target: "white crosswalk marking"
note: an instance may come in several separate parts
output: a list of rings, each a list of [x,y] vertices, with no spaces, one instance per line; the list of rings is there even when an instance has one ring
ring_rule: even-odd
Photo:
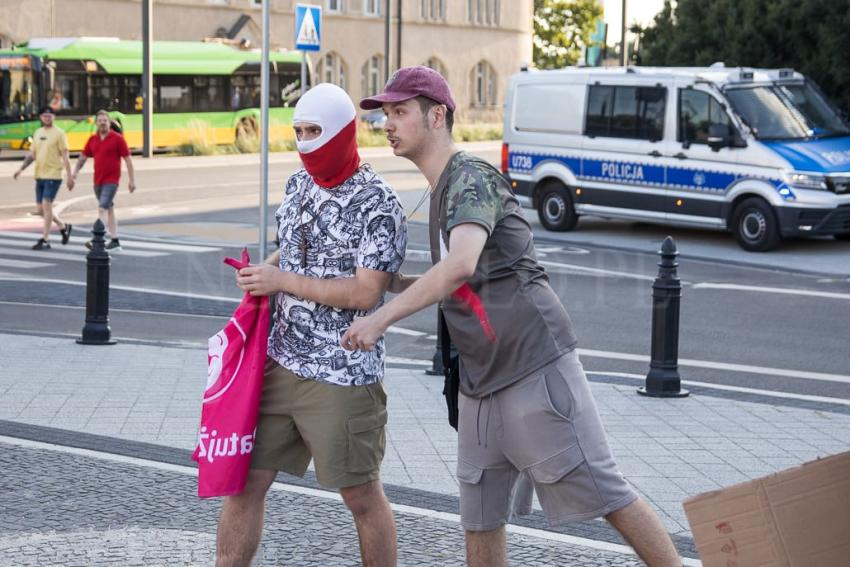
[[[146,250],[172,252],[183,252],[198,253],[220,251],[220,247],[186,244],[179,244],[130,240],[121,238],[122,252],[142,250]],[[4,231],[0,235],[25,239],[29,241],[33,241],[38,238],[37,234],[26,232]],[[72,236],[70,242],[76,244],[83,244],[90,239],[86,237]]]
[[[61,245],[59,238],[51,239],[51,250],[32,250],[31,247],[38,237],[38,233],[9,231],[1,231],[0,236],[0,267],[8,269],[33,270],[51,267],[62,261],[78,263],[86,261],[88,250],[84,245],[88,238],[75,236],[70,238],[69,244]],[[149,242],[121,239],[122,250],[109,253],[114,258],[125,256],[136,258],[153,258],[167,256],[174,253],[201,253],[222,251],[220,247],[198,245]]]
[[[2,259],[2,266],[10,268],[18,268],[27,269],[40,268],[47,267],[53,265],[48,263],[27,261],[8,259]]]
[[[80,259],[84,260],[88,250],[84,245],[74,244],[63,246],[57,242],[55,246],[51,240],[51,249],[48,251],[30,251],[27,255],[31,257],[37,256],[38,257],[50,258],[60,260],[75,260]],[[118,253],[126,256],[143,257],[155,257],[167,255],[167,252],[158,252],[139,250],[125,249],[122,242],[122,251]],[[29,249],[32,244],[30,241],[0,238],[0,245]],[[1,253],[12,255],[21,255],[13,251],[5,250]]]

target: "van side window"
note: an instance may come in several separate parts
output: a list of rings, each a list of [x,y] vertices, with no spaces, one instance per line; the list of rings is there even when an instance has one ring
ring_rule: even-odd
[[[693,144],[708,144],[709,127],[713,124],[722,124],[731,130],[732,124],[723,106],[712,96],[706,92],[688,88],[679,90],[679,108],[678,141]]]
[[[662,140],[666,94],[666,89],[661,87],[604,86],[594,85],[589,87],[585,132],[589,136],[597,136],[642,139],[654,141]]]

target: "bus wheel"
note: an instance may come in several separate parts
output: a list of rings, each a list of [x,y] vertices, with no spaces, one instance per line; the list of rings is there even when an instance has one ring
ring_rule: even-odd
[[[246,116],[241,118],[237,125],[236,132],[236,144],[241,148],[246,148],[248,152],[252,146],[256,145],[259,137],[259,131],[256,120],[253,116]]]
[[[733,233],[740,246],[746,250],[751,251],[764,252],[769,251],[777,247],[781,240],[777,219],[770,205],[761,198],[753,197],[743,201],[736,207],[732,219],[732,227]]]
[[[540,222],[548,231],[569,231],[575,228],[578,219],[569,192],[565,186],[559,182],[549,181],[540,190],[540,197],[538,203],[538,214]]]

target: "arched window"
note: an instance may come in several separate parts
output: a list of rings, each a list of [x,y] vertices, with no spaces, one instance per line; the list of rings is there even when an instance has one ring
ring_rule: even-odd
[[[320,59],[317,69],[317,74],[321,82],[334,83],[344,90],[347,88],[346,79],[345,64],[342,58],[336,52],[329,52]]]
[[[447,71],[445,66],[440,59],[434,57],[430,57],[423,65],[436,71],[441,74],[444,78],[448,79]]]
[[[480,60],[474,67],[472,71],[472,106],[495,106],[497,103],[497,92],[496,85],[497,77],[494,68],[485,60]]]
[[[362,96],[366,97],[376,95],[382,90],[385,80],[383,76],[383,55],[377,54],[369,58],[363,66],[361,72],[361,88]]]

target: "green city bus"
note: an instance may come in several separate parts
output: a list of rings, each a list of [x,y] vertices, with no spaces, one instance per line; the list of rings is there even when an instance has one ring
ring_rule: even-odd
[[[50,105],[56,112],[56,124],[67,132],[71,152],[81,150],[94,128],[93,115],[100,109],[106,109],[122,131],[131,148],[142,148],[142,42],[107,38],[54,38],[36,39],[10,49],[0,50],[0,149],[26,149],[32,134],[40,124],[37,113],[40,107]],[[258,131],[261,88],[260,79],[261,55],[259,51],[241,49],[217,42],[154,41],[152,46],[153,90],[153,146],[162,148],[181,145],[200,132],[208,143],[232,144],[242,137],[255,137]],[[269,134],[271,140],[290,139],[292,110],[300,92],[301,55],[297,52],[271,52],[270,57],[270,101]]]

